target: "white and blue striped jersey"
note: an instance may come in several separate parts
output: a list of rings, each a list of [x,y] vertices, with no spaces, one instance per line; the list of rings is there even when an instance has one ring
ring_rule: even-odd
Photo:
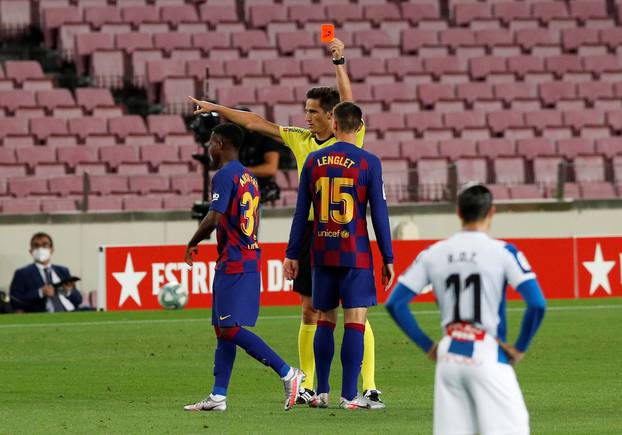
[[[493,336],[505,341],[506,330],[505,311],[505,291],[508,283],[516,290],[519,285],[536,277],[525,256],[512,245],[500,240],[495,239],[483,232],[475,231],[461,231],[447,239],[436,243],[421,253],[405,273],[399,277],[398,281],[416,294],[420,294],[431,283],[441,314],[441,324],[443,328],[454,322],[469,322]]]

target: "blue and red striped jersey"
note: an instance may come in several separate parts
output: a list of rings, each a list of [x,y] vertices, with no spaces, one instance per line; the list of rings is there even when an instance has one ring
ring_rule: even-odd
[[[217,227],[217,250],[219,255],[217,260],[216,269],[228,274],[233,274],[260,271],[260,249],[258,244],[257,233],[259,222],[259,215],[258,211],[260,196],[257,180],[251,172],[238,161],[234,160],[224,165],[212,178],[212,196],[211,209],[222,214]]]
[[[368,202],[371,209],[372,222],[380,250],[385,263],[393,263],[393,257],[388,212],[382,178],[382,170],[380,160],[374,155],[352,144],[344,142],[338,142],[333,145],[310,154],[305,163],[301,174],[297,204],[286,254],[287,258],[294,259],[299,258],[304,229],[311,204],[314,208],[314,229],[312,249],[312,260],[314,265],[347,267],[354,268],[372,268],[372,257],[366,219]]]

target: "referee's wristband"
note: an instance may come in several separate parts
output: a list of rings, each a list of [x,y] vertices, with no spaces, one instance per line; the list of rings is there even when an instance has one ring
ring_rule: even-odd
[[[341,58],[337,59],[332,59],[333,64],[336,65],[341,65],[345,64],[345,57],[342,56]]]

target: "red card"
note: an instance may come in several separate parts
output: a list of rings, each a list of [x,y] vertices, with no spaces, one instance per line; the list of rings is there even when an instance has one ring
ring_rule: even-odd
[[[321,42],[325,43],[329,43],[333,41],[335,35],[334,34],[334,25],[332,24],[322,24],[321,27]]]

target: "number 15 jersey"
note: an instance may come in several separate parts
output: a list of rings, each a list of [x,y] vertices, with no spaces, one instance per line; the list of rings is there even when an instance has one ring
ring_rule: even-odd
[[[330,146],[311,153],[307,159],[301,173],[297,204],[286,256],[291,259],[299,258],[304,229],[311,203],[314,208],[314,228],[312,250],[312,265],[317,266],[335,266],[370,269],[372,265],[371,251],[366,219],[367,203],[370,203],[372,222],[384,263],[393,263],[393,258],[388,213],[382,178],[381,161],[374,155],[347,142],[338,142]]]
[[[485,233],[477,231],[460,231],[448,239],[438,242],[420,253],[415,261],[404,274],[399,277],[398,282],[404,285],[416,294],[421,293],[424,288],[431,283],[440,310],[442,327],[457,322],[467,322],[485,330],[489,334],[502,340],[506,341],[505,294],[508,282],[515,290],[523,282],[536,278],[525,256],[512,245],[500,240],[492,238]]]
[[[234,274],[260,271],[260,251],[257,236],[259,221],[258,209],[260,197],[260,192],[257,181],[250,171],[235,159],[224,165],[212,178],[212,194],[211,209],[222,214],[217,227],[217,250],[219,255],[217,261],[216,270],[229,274]]]

